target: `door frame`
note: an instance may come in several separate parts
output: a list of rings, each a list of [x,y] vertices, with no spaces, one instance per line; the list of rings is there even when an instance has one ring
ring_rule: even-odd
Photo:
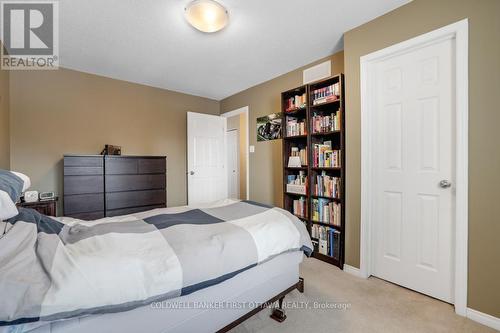
[[[227,153],[228,168],[227,169],[229,174],[229,169],[230,171],[229,164],[229,150],[229,144],[228,135],[231,133],[235,132],[238,140],[237,149],[237,153],[238,153],[236,157],[237,159],[238,170],[237,171],[237,178],[236,182],[237,188],[238,198],[240,195],[240,170],[240,154],[239,139],[240,131],[237,129],[227,129],[226,132]],[[228,186],[229,184],[229,178],[232,176],[228,175]],[[229,186],[228,187],[228,199],[229,197]]]
[[[227,112],[221,114],[220,116],[227,118],[242,114],[244,114],[245,119],[246,123],[246,143],[245,147],[246,161],[246,200],[250,200],[250,155],[249,151],[250,141],[249,142],[250,137],[250,133],[249,128],[250,130],[249,117],[249,106],[245,106],[240,108]],[[241,169],[240,172],[241,175]]]
[[[372,233],[371,229],[372,221],[373,162],[372,150],[373,122],[373,104],[374,90],[370,84],[375,76],[374,69],[376,63],[441,41],[451,39],[455,40],[455,113],[456,118],[455,159],[456,176],[455,185],[455,205],[454,216],[455,220],[454,251],[454,279],[453,283],[455,312],[459,315],[466,316],[467,304],[468,238],[468,78],[468,18],[458,22],[388,47],[361,57],[360,61],[361,79],[361,215],[360,242],[360,275],[366,279],[372,274]]]

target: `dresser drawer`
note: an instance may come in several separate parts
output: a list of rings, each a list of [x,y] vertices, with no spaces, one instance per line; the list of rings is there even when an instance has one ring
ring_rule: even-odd
[[[145,190],[164,189],[166,185],[166,176],[163,174],[154,174],[150,175],[107,175],[105,180],[106,188],[106,192],[117,192],[128,191]]]
[[[166,203],[166,190],[149,190],[147,191],[116,192],[114,193],[106,193],[106,209],[111,210],[124,208],[128,208],[144,206],[158,205],[162,205]]]
[[[145,159],[138,159],[138,173],[141,174],[161,174],[159,173],[165,174],[166,170],[166,159],[164,158],[149,158]]]
[[[65,156],[64,159],[64,167],[102,167],[103,165],[103,157],[101,156]]]
[[[105,171],[106,175],[132,174],[138,174],[138,166],[137,159],[133,158],[120,158],[106,157],[105,162]]]
[[[103,175],[103,168],[101,167],[64,167],[64,175],[67,176],[76,176],[95,175]]]
[[[104,192],[104,176],[64,176],[64,195],[82,194],[99,193]]]
[[[83,213],[100,211],[104,211],[104,194],[102,193],[100,194],[92,194],[74,195],[64,196],[64,214],[68,216],[78,213]]]
[[[108,175],[131,174],[164,174],[166,171],[166,158],[138,158],[116,157],[105,157],[105,173]]]

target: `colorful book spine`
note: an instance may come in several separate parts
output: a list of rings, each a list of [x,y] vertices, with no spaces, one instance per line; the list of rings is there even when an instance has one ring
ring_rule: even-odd
[[[341,121],[342,113],[340,110],[336,112],[329,115],[324,116],[316,114],[313,115],[312,120],[312,127],[313,133],[324,133],[336,131],[341,131]]]
[[[342,212],[341,203],[333,202],[328,199],[322,198],[312,199],[312,206],[311,217],[313,221],[329,224],[336,226],[341,226],[341,220]]]
[[[306,135],[306,129],[305,120],[300,121],[300,120],[294,117],[287,117],[286,128],[286,134],[289,138],[291,136]]]
[[[313,159],[314,157],[313,166],[316,167],[341,167],[341,150],[332,150],[331,144],[315,144],[314,146]]]
[[[341,179],[337,177],[328,176],[324,170],[323,172],[315,177],[315,183],[313,187],[313,195],[321,196],[325,197],[334,198],[340,198],[341,196],[340,190],[341,186]]]
[[[305,197],[300,197],[299,199],[295,200],[293,200],[293,214],[299,216],[303,218],[306,218],[306,211],[307,205]]]
[[[312,95],[313,105],[317,105],[337,100],[340,98],[340,83],[336,83],[329,86],[313,90]]]
[[[307,100],[306,93],[305,93],[301,95],[296,95],[287,99],[286,106],[286,110],[287,112],[296,110],[297,109],[305,108],[307,103]]]

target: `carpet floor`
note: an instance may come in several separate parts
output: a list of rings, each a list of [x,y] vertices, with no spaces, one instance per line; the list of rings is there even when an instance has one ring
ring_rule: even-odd
[[[287,319],[282,323],[278,323],[269,317],[271,310],[265,309],[232,330],[231,333],[256,332],[312,332],[316,333],[331,332],[496,332],[487,327],[455,314],[453,306],[435,299],[401,287],[377,278],[361,279],[344,272],[337,268],[316,259],[308,258],[301,265],[301,275],[305,280],[305,292],[302,294],[295,290],[285,297],[285,302]]]

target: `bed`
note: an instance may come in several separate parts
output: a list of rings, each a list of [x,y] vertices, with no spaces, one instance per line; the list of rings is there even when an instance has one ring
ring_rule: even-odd
[[[290,213],[280,209],[248,201],[225,200],[201,207],[182,207],[157,209],[146,212],[92,221],[83,221],[70,218],[50,218],[29,210],[20,210],[19,214],[3,223],[6,231],[0,239],[0,294],[0,332],[138,332],[204,332],[227,331],[272,302],[280,300],[293,289],[303,290],[303,282],[299,277],[299,265],[304,254],[311,255],[312,244],[304,224]]]

